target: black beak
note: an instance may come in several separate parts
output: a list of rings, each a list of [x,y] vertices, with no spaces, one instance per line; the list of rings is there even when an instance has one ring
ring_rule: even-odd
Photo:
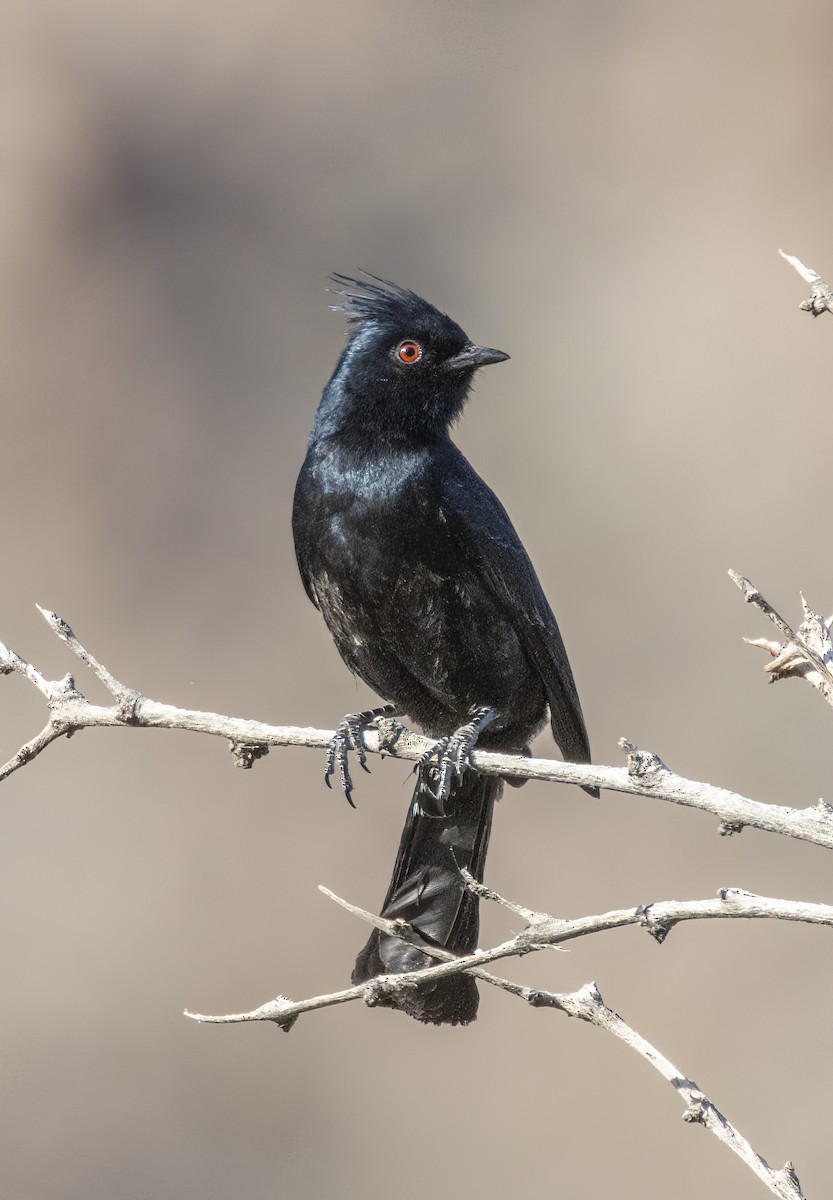
[[[472,370],[487,365],[507,360],[510,356],[501,350],[481,347],[469,343],[457,354],[445,362],[445,368],[455,370]]]

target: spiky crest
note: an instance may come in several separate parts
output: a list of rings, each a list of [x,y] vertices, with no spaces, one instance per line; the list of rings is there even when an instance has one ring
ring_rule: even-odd
[[[451,321],[446,315],[415,293],[383,278],[366,271],[361,271],[371,283],[335,272],[330,278],[339,286],[328,289],[332,294],[341,297],[342,303],[330,305],[331,311],[344,312],[353,333],[357,327],[369,322],[381,327],[401,328],[418,320],[424,322]]]

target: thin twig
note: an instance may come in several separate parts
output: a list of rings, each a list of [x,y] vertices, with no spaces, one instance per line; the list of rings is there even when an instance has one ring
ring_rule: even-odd
[[[99,679],[117,700],[122,700],[135,694],[132,690],[121,683],[79,642],[69,624],[55,612],[43,608],[36,603],[36,607],[54,633],[69,646],[73,652]]]
[[[744,639],[749,644],[766,650],[774,659],[764,667],[773,680],[796,676],[804,678],[820,691],[829,704],[833,705],[833,645],[830,632],[830,623],[811,610],[802,595],[803,619],[797,630],[793,629],[781,615],[746,577],[730,569],[729,576],[741,591],[746,601],[759,609],[784,635],[785,641],[780,643],[762,639]]]
[[[798,305],[801,310],[811,312],[815,318],[825,311],[833,311],[833,293],[827,282],[812,269],[807,267],[796,257],[779,250],[779,254],[792,265],[802,278],[811,285],[811,296]]]

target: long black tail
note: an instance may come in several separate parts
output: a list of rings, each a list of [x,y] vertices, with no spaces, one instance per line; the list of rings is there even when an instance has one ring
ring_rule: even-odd
[[[427,941],[460,955],[475,950],[479,931],[478,900],[464,885],[458,868],[466,867],[478,881],[482,881],[495,801],[501,796],[503,781],[495,777],[480,776],[470,770],[454,786],[445,806],[445,817],[425,816],[417,808],[425,783],[420,777],[404,826],[395,867],[381,913],[384,918],[408,920]],[[475,979],[460,975],[418,987],[393,1000],[379,1001],[403,1011],[419,1021],[436,1024],[467,1024],[476,1018],[479,999]],[[374,930],[356,961],[351,980],[358,984],[381,974],[406,972],[437,964],[434,960],[402,941]]]

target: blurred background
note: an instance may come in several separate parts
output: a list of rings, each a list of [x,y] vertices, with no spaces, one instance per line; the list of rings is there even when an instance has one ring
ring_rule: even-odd
[[[833,21],[829,3],[467,2],[237,3],[11,0],[0,45],[2,412],[0,638],[54,678],[77,666],[36,614],[35,602],[56,609],[120,679],[158,700],[271,721],[327,727],[374,698],[348,675],[297,578],[289,527],[291,496],[313,411],[343,343],[343,318],[327,312],[327,274],[363,267],[409,286],[452,314],[474,339],[508,350],[512,362],[482,375],[458,442],[509,509],[559,617],[599,763],[620,765],[623,734],[685,773],[766,801],[804,806],[831,792],[831,712],[806,684],[766,685],[763,656],[740,642],[771,630],[728,581],[729,566],[747,574],[788,618],[798,620],[800,588],[817,611],[833,611],[828,430],[832,324],[797,311],[809,289],[776,253],[779,246],[833,278],[831,121],[825,88]],[[296,999],[344,986],[366,930],[316,892],[319,883],[374,909],[384,896],[410,791],[408,767],[378,760],[359,782],[356,812],[323,785],[318,751],[275,750],[249,773],[234,769],[224,742],[180,733],[96,730],[58,744],[2,785],[0,867],[2,988],[0,1146],[3,1194],[18,1200],[424,1197],[426,1193],[639,1195],[760,1197],[763,1186],[716,1140],[682,1122],[678,1098],[644,1063],[600,1032],[489,991],[470,1029],[427,1029],[397,1014],[350,1005],[303,1019],[289,1037],[270,1026],[199,1027],[180,1013],[248,1010],[282,991]],[[515,979],[565,991],[595,978],[606,1000],[698,1083],[775,1166],[792,1157],[807,1192],[822,1195],[833,1173],[828,1125],[833,969],[829,930],[727,922],[679,928],[661,949],[643,931],[623,930],[505,966]],[[658,899],[709,897],[723,884],[812,902],[833,900],[829,856],[755,831],[721,839],[716,818],[651,801],[535,784],[507,794],[496,817],[487,879],[514,900],[567,917]],[[44,707],[29,684],[0,680],[1,759],[42,726]],[[518,927],[501,911],[484,912],[483,945]],[[80,668],[77,683],[95,699],[103,690]]]

